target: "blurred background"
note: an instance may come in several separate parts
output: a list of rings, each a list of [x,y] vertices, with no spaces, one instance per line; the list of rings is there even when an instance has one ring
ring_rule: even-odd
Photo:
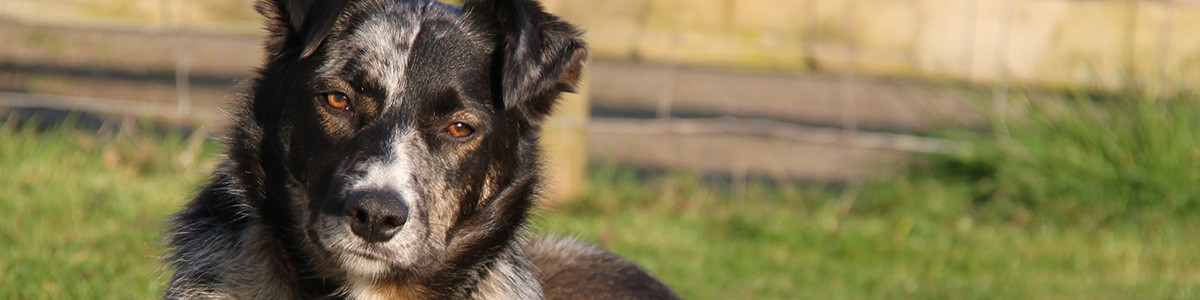
[[[543,0],[547,9],[586,29],[592,56],[582,93],[567,97],[546,130],[545,144],[553,188],[534,224],[536,234],[575,235],[635,259],[689,299],[999,299],[1195,299],[1200,293],[1200,169],[1200,113],[1195,90],[1200,71],[1200,0]],[[161,268],[163,218],[179,209],[220,159],[221,108],[235,100],[236,87],[263,61],[261,20],[248,0],[0,0],[0,235],[0,299],[155,298],[171,271]]]

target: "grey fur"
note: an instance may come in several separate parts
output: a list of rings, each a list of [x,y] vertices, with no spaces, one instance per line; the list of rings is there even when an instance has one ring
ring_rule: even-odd
[[[174,299],[677,299],[665,286],[636,265],[609,252],[568,239],[525,240],[525,221],[541,190],[537,133],[560,93],[573,87],[588,53],[578,31],[529,0],[469,0],[464,8],[429,0],[260,0],[258,8],[268,19],[270,58],[231,115],[225,162],[215,171],[211,182],[174,218],[167,239],[175,272],[164,297]],[[397,223],[383,237],[358,214],[395,213]],[[470,137],[450,136],[439,125],[470,123],[479,133]],[[357,206],[355,195],[384,194],[387,205]],[[335,108],[320,99],[336,93],[352,104]]]
[[[679,299],[676,295],[666,286],[637,265],[612,253],[572,238],[548,238],[535,241],[525,246],[528,257],[539,269],[539,279],[544,287],[544,298],[549,299]]]

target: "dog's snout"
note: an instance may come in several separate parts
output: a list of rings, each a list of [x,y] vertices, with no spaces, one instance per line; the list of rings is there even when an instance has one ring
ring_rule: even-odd
[[[364,191],[352,193],[346,200],[345,215],[353,233],[369,242],[386,242],[402,229],[408,217],[408,208],[400,196],[395,193],[380,191]]]

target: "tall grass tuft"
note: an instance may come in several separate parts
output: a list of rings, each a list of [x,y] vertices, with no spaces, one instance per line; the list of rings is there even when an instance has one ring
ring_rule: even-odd
[[[919,182],[938,184],[937,192],[950,192],[974,202],[951,205],[962,212],[989,219],[1009,220],[1019,223],[1052,223],[1093,228],[1119,223],[1153,225],[1178,219],[1193,220],[1200,216],[1200,107],[1194,99],[1181,97],[1167,100],[1153,100],[1134,97],[1111,100],[1094,99],[1082,96],[1065,101],[1030,102],[1024,115],[1009,119],[1009,136],[999,138],[983,134],[964,134],[962,140],[972,145],[966,154],[934,156],[912,168],[908,184]],[[874,199],[874,204],[866,209],[881,209],[890,199]],[[900,191],[895,181],[882,183],[882,190]],[[920,195],[903,195],[919,198],[899,201],[923,201]]]

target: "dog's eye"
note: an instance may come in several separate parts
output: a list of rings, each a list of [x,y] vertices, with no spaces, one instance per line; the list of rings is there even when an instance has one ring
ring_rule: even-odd
[[[350,103],[348,96],[344,94],[340,93],[327,93],[323,95],[326,104],[333,108],[337,109],[348,110]]]
[[[463,137],[467,137],[473,134],[475,130],[469,125],[465,123],[459,122],[455,122],[446,128],[447,132],[452,136],[461,138]]]

